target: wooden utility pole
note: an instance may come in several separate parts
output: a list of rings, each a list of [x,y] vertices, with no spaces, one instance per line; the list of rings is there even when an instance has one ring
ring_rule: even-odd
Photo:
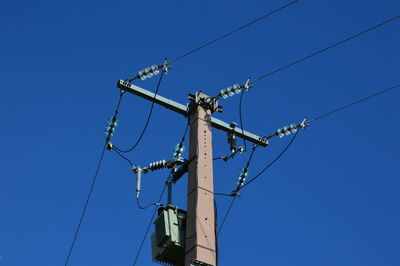
[[[190,95],[190,104],[187,106],[153,93],[127,82],[121,80],[117,84],[118,88],[154,102],[171,110],[188,117],[190,124],[189,163],[188,170],[189,174],[188,181],[187,207],[186,224],[185,257],[185,266],[200,265],[208,265],[215,266],[217,261],[216,256],[216,237],[214,201],[213,176],[212,135],[212,127],[245,139],[255,144],[262,146],[267,146],[267,141],[263,138],[224,122],[212,116],[213,112],[221,110],[222,107],[218,105],[217,101],[201,93]]]

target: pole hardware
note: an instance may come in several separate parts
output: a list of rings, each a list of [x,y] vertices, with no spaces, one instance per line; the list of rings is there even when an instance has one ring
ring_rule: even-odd
[[[164,107],[180,114],[186,117],[188,117],[190,113],[190,106],[182,104],[154,93],[123,80],[118,80],[117,87],[123,90],[136,95],[140,97],[154,102]],[[268,145],[268,141],[264,138],[236,127],[235,130],[237,137],[243,138],[251,142],[264,147]],[[232,130],[228,123],[218,119],[215,117],[211,117],[211,127],[228,132]],[[195,95],[191,95],[195,98]],[[219,108],[222,110],[222,107]]]
[[[230,144],[230,149],[231,153],[235,153],[235,152],[237,149],[237,141],[236,136],[235,129],[237,125],[235,122],[232,122],[230,125],[230,126],[232,129],[232,131],[231,132],[227,132],[228,143]]]
[[[140,195],[141,183],[141,179],[142,173],[145,174],[149,171],[148,170],[147,168],[142,168],[138,166],[139,167],[135,167],[131,170],[136,174],[137,179],[136,188],[136,198],[138,199]]]
[[[236,154],[240,152],[241,154],[244,150],[245,149],[241,146],[238,148],[233,152],[230,155],[226,156],[221,156],[220,158],[226,162],[230,159],[234,157]]]
[[[189,94],[189,98],[190,102],[189,107],[190,113],[196,105],[197,106],[202,106],[206,109],[211,110],[212,113],[217,112],[221,113],[223,112],[222,108],[224,107],[218,104],[218,99],[217,99],[213,97],[209,97],[207,96],[205,97],[201,95],[201,91],[200,91],[193,94]]]
[[[109,141],[107,141],[106,145],[106,149],[110,151],[112,151],[113,147],[113,144]]]
[[[188,160],[183,159],[185,158],[180,157],[176,157],[167,161],[165,160],[161,160],[154,162],[150,163],[148,167],[146,169],[150,170],[151,171],[159,170],[165,168],[166,168],[170,169],[183,164]]]

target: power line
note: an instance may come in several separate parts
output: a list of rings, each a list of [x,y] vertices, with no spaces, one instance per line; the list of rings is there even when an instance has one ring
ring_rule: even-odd
[[[233,197],[226,213],[225,214],[219,229],[218,230],[217,235],[218,235],[223,227],[223,225],[224,225],[227,218],[229,214],[236,199],[236,197]]]
[[[119,109],[125,92],[121,90],[119,96],[118,102],[116,108],[114,112],[114,115],[110,121],[108,128],[106,131],[107,136],[106,138],[106,142],[101,152],[101,155],[91,184],[82,212],[74,235],[73,240],[69,249],[67,257],[65,262],[65,266],[67,266],[68,263],[78,235],[84,217],[86,212],[87,207],[93,191],[94,187],[104,156],[105,151],[109,143],[110,138],[115,130]]]
[[[231,194],[232,198],[233,197],[229,206],[226,213],[225,214],[223,220],[219,229],[218,230],[217,235],[218,235],[226,221],[233,206],[236,200],[237,196],[237,192],[252,182],[262,174],[277,161],[281,158],[281,157],[289,148],[291,146],[297,135],[298,130],[289,143],[276,158],[272,161],[261,171],[244,185],[235,192],[235,194]],[[255,147],[253,146],[252,154],[251,154],[247,164],[248,165],[250,164],[253,154],[255,150]],[[226,194],[220,193],[216,193],[214,194],[221,195],[228,195]]]
[[[395,89],[396,88],[400,87],[400,84],[397,84],[397,85],[387,88],[376,93],[360,99],[356,101],[338,108],[328,112],[320,115],[306,122],[306,123],[310,123],[325,117],[342,110],[350,107],[354,105],[362,102],[375,97],[381,94],[383,94]]]
[[[129,163],[132,168],[134,168],[134,166],[130,159],[129,159],[125,156],[122,154],[121,153],[119,150],[115,149],[113,149],[120,157]]]
[[[151,118],[155,102],[154,100],[156,97],[158,93],[163,76],[164,72],[165,71],[161,71],[160,77],[158,81],[156,89],[154,95],[154,99],[153,99],[149,113],[144,127],[139,137],[134,145],[130,148],[125,150],[121,149],[114,145],[114,148],[120,152],[125,153],[131,152],[133,150],[137,147],[144,135],[146,131]]]
[[[236,191],[239,191],[250,184],[260,176],[276,162],[280,159],[283,155],[290,147],[294,141],[299,131],[296,131],[296,132],[288,144],[274,160],[273,160],[262,170],[246,183],[240,188]]]
[[[382,90],[378,92],[368,96],[360,99],[356,101],[338,108],[318,116],[304,123],[308,124],[315,121],[325,117],[342,110],[350,107],[354,105],[375,97],[400,87],[400,83],[391,87]],[[261,175],[269,168],[278,160],[279,160],[284,153],[288,150],[294,141],[299,131],[296,131],[296,132],[293,137],[289,143],[281,153],[272,161],[261,171],[246,183],[234,192],[237,192],[251,183]],[[251,159],[249,159],[248,163],[249,165],[249,163]],[[223,195],[222,193],[219,194]]]
[[[255,19],[250,22],[243,25],[225,34],[221,35],[221,36],[206,43],[181,55],[172,60],[167,62],[167,64],[170,64],[175,62],[206,47],[235,33],[249,26],[278,12],[290,6],[299,1],[300,0],[294,0],[274,10],[269,12],[266,14]]]
[[[237,32],[274,14],[290,6],[299,1],[300,0],[294,0],[276,9],[265,14],[245,24],[238,27],[233,30],[218,37],[206,43],[183,54],[178,56],[170,61],[165,61],[164,65],[154,65],[145,69],[140,71],[137,75],[131,78],[127,79],[129,82],[139,78],[143,79],[143,80],[154,75],[158,73],[157,71],[162,68],[166,68],[168,65],[173,63],[204,48],[221,40]]]
[[[242,90],[240,97],[239,106],[239,116],[240,124],[242,132],[243,136],[244,134],[244,129],[242,115],[242,102],[245,90]],[[247,148],[246,141],[243,137],[244,150],[247,151]]]
[[[232,200],[224,217],[220,227],[218,233],[220,232],[230,212],[235,201],[237,196],[236,194],[237,192],[250,184],[263,174],[267,170],[283,156],[286,151],[290,148],[294,141],[299,131],[296,132],[288,144],[274,160],[273,160],[262,170],[246,183],[237,190],[235,194],[215,193],[213,194],[216,195],[229,196],[233,196]],[[384,93],[388,92],[396,88],[400,87],[400,84],[387,88],[376,93],[351,103],[318,116],[306,122],[307,124],[325,117],[354,105],[362,102],[377,96]],[[247,165],[249,165],[255,149],[253,145],[253,150],[248,161]]]
[[[158,208],[157,209],[157,205],[154,209],[153,213],[146,230],[144,236],[142,240],[139,248],[136,255],[135,259],[133,263],[133,266],[135,266],[139,257],[141,251],[145,240],[147,236],[149,230],[151,226],[153,220]],[[164,193],[166,186],[166,184],[165,184],[159,197],[158,202],[160,202]]]
[[[290,67],[308,59],[324,52],[342,44],[360,36],[368,32],[378,28],[395,20],[400,18],[400,16],[396,16],[394,17],[389,19],[385,21],[368,28],[362,31],[344,39],[331,45],[299,59],[289,64],[274,70],[259,77],[249,82],[249,84],[253,84],[255,82],[274,74]]]
[[[95,183],[103,160],[106,147],[107,144],[105,144],[102,150],[100,158],[91,185],[89,191],[83,210],[81,214],[79,222],[75,232],[73,240],[69,249],[69,251],[65,262],[65,266],[67,266],[68,263],[78,235],[87,207],[92,194]]]

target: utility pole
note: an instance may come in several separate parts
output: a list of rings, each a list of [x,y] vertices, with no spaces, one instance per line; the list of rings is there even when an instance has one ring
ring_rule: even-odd
[[[216,128],[245,139],[255,144],[262,146],[267,146],[268,142],[263,138],[226,123],[212,116],[212,112],[222,111],[222,106],[220,106],[216,100],[201,93],[197,93],[189,95],[190,103],[186,106],[161,96],[148,91],[130,83],[122,80],[117,83],[118,88],[154,102],[169,109],[188,117],[190,125],[189,158],[188,175],[187,209],[185,251],[185,266],[200,265],[208,266],[206,265],[216,266],[216,236],[214,204],[212,134],[212,127]]]
[[[215,225],[213,177],[212,133],[211,118],[211,110],[205,106],[199,105],[194,105],[189,117],[190,125],[190,135],[189,158],[195,158],[189,166],[188,177],[187,212],[186,234],[185,257],[185,265],[190,265],[192,259],[211,265],[216,265]],[[200,99],[205,99],[209,97],[203,94],[199,94]]]

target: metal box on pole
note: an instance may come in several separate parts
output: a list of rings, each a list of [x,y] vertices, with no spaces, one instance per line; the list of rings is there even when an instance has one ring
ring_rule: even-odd
[[[165,208],[160,208],[158,217],[155,221],[155,231],[151,237],[152,253],[153,260],[161,264],[170,265],[175,265],[179,266],[184,265],[185,253],[186,215],[186,211],[177,208],[172,206],[168,206]]]

